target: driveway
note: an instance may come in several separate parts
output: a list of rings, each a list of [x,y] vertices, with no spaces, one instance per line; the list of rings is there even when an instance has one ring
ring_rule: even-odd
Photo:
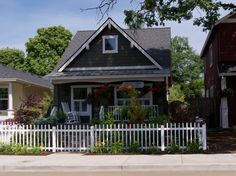
[[[209,148],[208,153],[236,153],[236,131],[230,130],[218,130],[220,131],[216,131],[208,132],[207,137],[207,144]]]

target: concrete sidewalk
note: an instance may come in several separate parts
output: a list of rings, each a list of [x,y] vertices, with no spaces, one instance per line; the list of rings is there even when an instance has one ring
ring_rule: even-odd
[[[193,171],[191,170],[211,171],[215,170],[224,171],[236,171],[236,154],[200,154],[186,155],[188,154],[180,155],[89,155],[70,153],[57,153],[46,156],[12,156],[0,155],[0,172],[8,172],[31,171],[35,172],[36,171],[72,171],[70,172],[79,171],[140,171],[145,171],[149,170],[151,171],[174,170],[178,171],[185,170]]]

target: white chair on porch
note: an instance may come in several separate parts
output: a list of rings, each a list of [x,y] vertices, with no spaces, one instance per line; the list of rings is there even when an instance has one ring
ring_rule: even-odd
[[[68,124],[76,124],[80,122],[78,115],[75,111],[71,111],[69,107],[69,104],[66,102],[61,102],[62,107],[63,111],[67,117],[66,122]]]

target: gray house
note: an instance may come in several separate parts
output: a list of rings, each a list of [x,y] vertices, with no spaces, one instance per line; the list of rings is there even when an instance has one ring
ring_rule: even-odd
[[[61,102],[67,102],[72,111],[76,111],[79,115],[82,122],[90,122],[91,119],[98,116],[101,106],[103,106],[111,111],[118,107],[130,104],[130,98],[126,93],[119,91],[120,85],[132,86],[140,91],[140,101],[142,106],[152,108],[160,114],[166,112],[167,106],[167,90],[170,83],[171,71],[170,28],[151,28],[134,30],[128,29],[123,29],[109,17],[97,30],[91,31],[78,31],[73,38],[54,71],[48,75],[54,86],[54,105],[61,110]]]

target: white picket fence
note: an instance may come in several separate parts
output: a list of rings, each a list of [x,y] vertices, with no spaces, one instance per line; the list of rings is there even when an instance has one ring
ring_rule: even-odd
[[[202,149],[206,150],[207,146],[206,141],[206,125],[198,123],[177,123],[173,124],[160,125],[156,124],[127,124],[105,125],[97,125],[93,126],[87,125],[60,125],[56,126],[44,125],[26,125],[4,124],[0,124],[0,144],[18,144],[30,147],[41,147],[45,151],[70,151],[83,152],[92,151],[97,144],[102,144],[108,148],[115,142],[121,142],[124,148],[128,149],[132,144],[137,143],[142,151],[147,150],[151,147],[156,147],[164,151],[173,145],[177,145],[181,148],[186,148],[189,143],[198,141]]]

